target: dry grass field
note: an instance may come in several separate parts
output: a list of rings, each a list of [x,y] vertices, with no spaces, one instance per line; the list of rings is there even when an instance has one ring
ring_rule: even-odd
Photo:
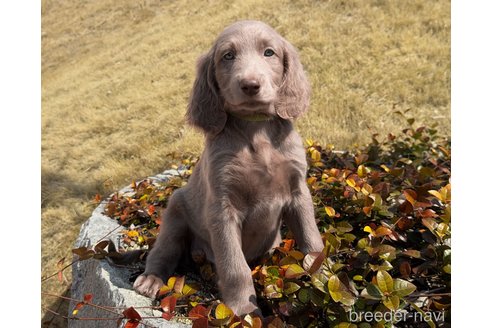
[[[202,147],[202,136],[185,125],[184,118],[188,96],[193,82],[196,58],[211,46],[217,34],[228,24],[241,19],[261,19],[275,28],[298,48],[313,88],[310,112],[296,122],[300,135],[343,149],[366,143],[373,133],[398,133],[404,126],[404,120],[392,112],[409,109],[417,124],[440,123],[441,134],[450,134],[450,0],[364,0],[301,1],[251,0],[234,1],[162,0],[90,0],[78,1],[42,0],[42,275],[56,273],[56,263],[62,258],[71,259],[71,248],[81,225],[90,215],[95,205],[92,200],[95,194],[107,195],[138,179],[157,173],[169,167],[173,161],[171,154],[199,154]],[[66,270],[67,282],[61,283],[52,279],[42,284],[42,291],[61,295],[69,288],[71,271]],[[66,323],[42,310],[45,327],[65,327]],[[41,305],[66,313],[66,306],[50,297],[43,297]]]

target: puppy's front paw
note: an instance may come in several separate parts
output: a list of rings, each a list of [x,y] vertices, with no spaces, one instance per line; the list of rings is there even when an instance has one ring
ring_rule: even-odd
[[[162,279],[154,275],[151,274],[147,275],[140,275],[135,281],[133,286],[136,291],[140,294],[151,298],[155,298],[159,290],[164,284]]]

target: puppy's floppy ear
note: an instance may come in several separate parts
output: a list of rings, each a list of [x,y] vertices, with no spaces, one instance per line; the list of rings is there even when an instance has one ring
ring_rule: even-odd
[[[276,112],[281,118],[288,119],[295,118],[307,112],[309,106],[310,86],[299,58],[297,50],[287,41],[283,38],[284,64],[284,72],[283,81],[279,91],[279,98],[276,107]]]
[[[225,125],[227,118],[224,108],[224,102],[220,95],[215,76],[215,70],[213,58],[214,54],[214,48],[206,54],[200,57],[197,63],[197,74],[191,94],[186,115],[188,123],[202,130],[207,134],[216,135],[222,131]]]

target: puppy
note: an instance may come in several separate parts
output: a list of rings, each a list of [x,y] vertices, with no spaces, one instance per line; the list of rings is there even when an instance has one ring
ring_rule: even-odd
[[[197,73],[187,111],[187,122],[203,131],[206,138],[204,151],[187,185],[174,193],[169,201],[156,242],[147,259],[145,272],[134,282],[135,291],[153,298],[165,280],[173,273],[185,251],[205,254],[208,260],[215,263],[221,299],[238,315],[259,312],[249,264],[281,243],[280,228],[282,220],[293,233],[300,250],[305,253],[322,250],[324,246],[315,222],[312,200],[305,181],[307,168],[305,152],[301,139],[294,129],[292,120],[306,112],[309,104],[309,84],[295,48],[268,25],[257,21],[240,21],[226,28],[218,37],[210,51],[198,60]]]

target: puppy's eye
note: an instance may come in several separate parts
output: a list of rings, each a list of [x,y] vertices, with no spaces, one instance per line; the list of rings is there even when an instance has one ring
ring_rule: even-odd
[[[276,53],[271,49],[266,49],[264,52],[264,56],[266,57],[270,57],[274,55]]]
[[[227,53],[223,55],[223,59],[230,61],[230,60],[234,60],[235,58],[235,56],[233,52],[227,52]]]

